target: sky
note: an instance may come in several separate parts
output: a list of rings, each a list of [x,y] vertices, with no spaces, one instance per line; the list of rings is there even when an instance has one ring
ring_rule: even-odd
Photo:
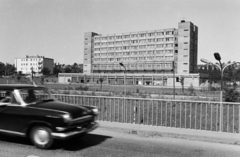
[[[223,62],[234,61],[240,61],[240,0],[143,0],[0,0],[0,62],[14,64],[14,58],[22,58],[27,55],[34,56],[39,55],[49,58],[53,58],[55,62],[63,64],[83,63],[84,39],[84,32],[95,32],[101,34],[112,34],[170,28],[177,28],[178,24],[181,20],[190,21],[198,27],[198,64],[201,64],[200,59],[204,58],[214,62],[216,61],[213,55],[216,52],[220,53]]]

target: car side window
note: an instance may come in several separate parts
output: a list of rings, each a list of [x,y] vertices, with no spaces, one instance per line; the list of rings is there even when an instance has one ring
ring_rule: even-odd
[[[11,103],[12,101],[12,92],[10,91],[5,91],[4,97],[1,98],[0,103]]]

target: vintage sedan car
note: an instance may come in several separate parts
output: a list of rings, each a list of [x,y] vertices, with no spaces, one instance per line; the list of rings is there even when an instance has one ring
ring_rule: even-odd
[[[50,148],[53,144],[55,139],[67,139],[80,136],[98,127],[98,125],[95,121],[96,117],[98,114],[98,109],[94,107],[86,106],[79,106],[58,101],[51,95],[47,88],[39,86],[29,85],[16,84],[12,85],[0,85],[0,133],[6,133],[12,135],[20,136],[29,137],[35,146],[42,149],[46,149]]]

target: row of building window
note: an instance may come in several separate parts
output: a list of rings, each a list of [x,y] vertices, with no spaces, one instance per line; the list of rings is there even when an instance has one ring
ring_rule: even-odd
[[[131,40],[122,41],[108,42],[96,42],[95,41],[94,46],[99,46],[103,45],[101,46],[114,45],[129,44],[147,43],[163,42],[166,41],[166,42],[170,41],[174,41],[174,38],[172,37],[168,37],[166,38],[159,38],[147,39]],[[175,41],[177,40],[175,37]]]
[[[41,61],[43,59],[21,59],[21,61]]]
[[[29,66],[36,65],[40,65],[37,63],[21,63],[22,66],[26,66],[31,65]]]
[[[163,48],[173,48],[174,46],[174,44],[173,43],[170,43],[166,44],[157,44],[147,45],[131,46],[127,46],[111,47],[106,47],[98,48],[94,48],[94,51],[101,51],[116,50],[133,50],[144,49],[148,49]],[[179,45],[175,44],[175,48],[176,47]],[[85,50],[87,50],[86,48]]]
[[[104,36],[98,36],[94,37],[95,42],[96,41],[107,40],[125,39],[131,38],[135,38],[150,37],[160,36],[169,35],[174,35],[174,31],[168,31],[164,32],[156,32],[142,33],[134,34],[118,35],[115,36],[115,35],[110,36],[112,35]]]
[[[101,56],[120,56],[125,55],[129,56],[138,55],[162,55],[169,54],[173,54],[173,50],[151,50],[149,51],[141,51],[137,52],[139,51],[133,52],[111,52],[105,53],[107,52],[103,53],[94,53],[95,58],[96,57]]]
[[[31,68],[33,69],[29,68],[31,69],[27,68],[21,68],[22,72],[24,70],[29,71],[33,70],[34,71],[38,71],[40,69],[36,68]]]
[[[127,61],[155,61],[164,60],[169,61],[174,60],[174,57],[172,56],[150,56],[146,57],[125,57],[119,58],[121,57],[115,58],[95,58],[94,61],[97,62],[113,62],[118,61],[116,62]]]
[[[143,69],[159,68],[168,68],[168,69],[172,68],[172,64],[170,63],[164,63],[162,64],[125,64],[126,69],[136,68]],[[107,69],[107,68],[111,69],[116,68],[116,69],[120,69],[122,68],[121,66],[117,64],[113,65],[99,65],[95,64],[97,65],[93,65],[93,69],[95,70],[102,69]]]

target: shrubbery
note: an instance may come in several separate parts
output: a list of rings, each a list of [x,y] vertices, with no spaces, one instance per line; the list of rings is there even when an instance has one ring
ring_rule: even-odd
[[[225,90],[225,101],[228,102],[238,102],[239,100],[240,93],[233,88],[227,88],[223,89]]]

